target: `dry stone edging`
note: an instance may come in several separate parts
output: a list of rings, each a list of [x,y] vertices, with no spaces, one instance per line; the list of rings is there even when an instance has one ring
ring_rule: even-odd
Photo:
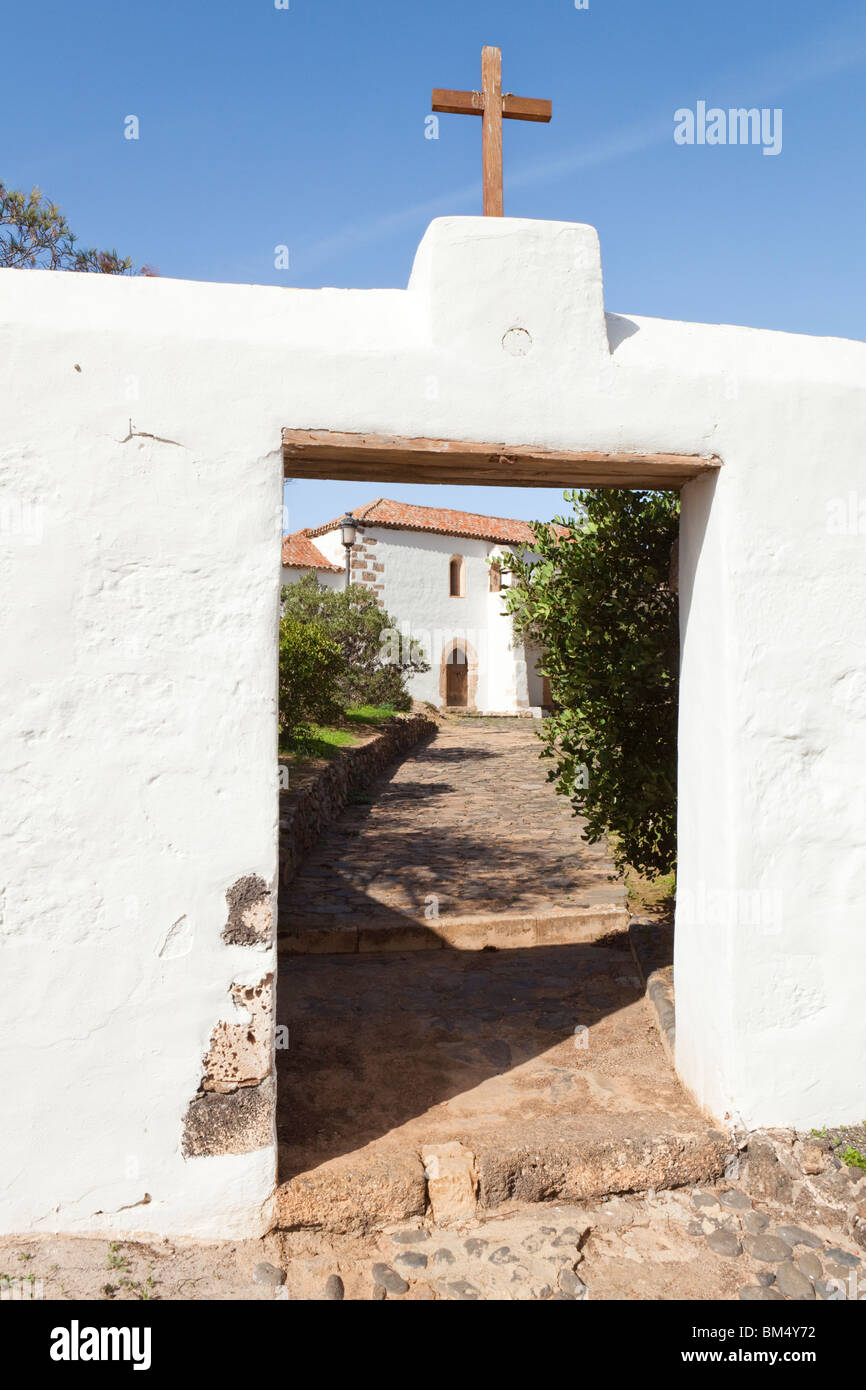
[[[635,963],[659,1029],[665,1051],[673,1064],[675,1057],[676,1027],[675,1010],[675,998],[671,967],[668,963],[669,950],[666,935],[652,918],[645,917],[631,917],[628,926],[629,943]]]

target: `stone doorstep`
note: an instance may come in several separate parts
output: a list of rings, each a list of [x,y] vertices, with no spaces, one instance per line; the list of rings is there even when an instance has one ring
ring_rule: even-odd
[[[294,931],[281,933],[278,939],[279,952],[286,955],[375,953],[447,949],[479,951],[488,947],[511,949],[592,942],[628,926],[629,914],[625,907],[613,904],[550,911],[542,914],[517,915],[497,914],[423,920],[405,919],[401,921],[366,919],[361,927],[349,924],[344,917],[322,915],[314,921],[307,917]]]
[[[422,1152],[364,1152],[334,1159],[281,1183],[277,1190],[275,1230],[316,1229],[335,1232],[382,1229],[392,1224],[425,1217],[444,1227],[488,1210],[513,1201],[583,1203],[608,1196],[715,1182],[723,1176],[730,1149],[729,1136],[710,1130],[605,1140],[579,1138],[533,1147],[496,1144],[495,1136],[488,1145],[470,1149],[462,1140],[432,1146]],[[449,1152],[445,1163],[432,1161],[437,1153]]]

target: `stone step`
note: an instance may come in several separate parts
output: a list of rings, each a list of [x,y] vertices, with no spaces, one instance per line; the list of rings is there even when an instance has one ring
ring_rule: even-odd
[[[716,1181],[723,1176],[732,1143],[726,1134],[709,1129],[600,1137],[584,1133],[570,1134],[567,1126],[556,1137],[542,1133],[534,1144],[531,1124],[526,1125],[518,1143],[503,1142],[493,1134],[486,1144],[467,1138],[421,1147],[420,1151],[383,1150],[379,1145],[334,1159],[281,1183],[276,1193],[276,1230],[314,1229],[337,1232],[379,1230],[393,1224],[430,1215],[441,1226],[473,1218],[507,1203],[587,1202],[618,1194],[647,1192]]]
[[[490,948],[501,950],[592,942],[627,928],[630,920],[626,906],[614,903],[552,910],[544,913],[524,915],[486,914],[425,920],[399,916],[365,917],[359,922],[337,914],[308,915],[297,919],[290,928],[281,928],[278,937],[279,952],[286,955],[331,954],[356,954],[451,949],[475,952]]]

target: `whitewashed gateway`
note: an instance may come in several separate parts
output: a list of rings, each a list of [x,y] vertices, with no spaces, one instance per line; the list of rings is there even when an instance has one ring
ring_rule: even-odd
[[[710,1113],[748,1126],[853,1123],[866,1114],[866,551],[862,528],[835,524],[864,486],[866,344],[604,314],[598,238],[591,227],[505,219],[437,220],[425,235],[407,291],[311,291],[15,270],[0,271],[0,602],[3,651],[0,762],[3,1125],[0,1129],[0,1229],[251,1233],[268,1225],[275,1182],[272,985],[276,962],[272,924],[277,860],[277,650],[282,475],[394,481],[682,484],[679,905],[676,955],[677,1069]]]
[[[283,542],[283,582],[290,583],[311,572],[327,587],[342,587],[349,576],[352,583],[369,587],[397,625],[388,642],[388,659],[400,660],[411,641],[418,642],[430,670],[411,676],[407,683],[412,697],[440,707],[492,714],[540,714],[549,703],[548,685],[537,669],[540,655],[536,647],[517,638],[503,600],[503,583],[507,583],[509,556],[533,554],[534,537],[528,523],[447,509],[398,503],[382,498],[345,514],[357,525],[346,528],[339,519],[286,537]]]

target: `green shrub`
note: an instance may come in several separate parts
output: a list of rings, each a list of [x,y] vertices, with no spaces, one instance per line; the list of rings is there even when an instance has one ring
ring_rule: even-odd
[[[627,863],[651,879],[674,868],[676,852],[676,783],[679,645],[677,599],[669,584],[671,548],[678,535],[679,497],[676,493],[599,489],[565,493],[575,512],[551,525],[533,524],[540,561],[516,561],[514,586],[506,598],[520,631],[535,638],[544,651],[539,669],[548,676],[556,711],[543,727],[544,754],[555,763],[549,777],[587,823],[586,839],[594,844],[607,832],[613,832],[612,852],[621,871]]]
[[[319,585],[313,574],[282,589],[284,617],[317,624],[339,648],[345,661],[338,685],[341,708],[352,706],[389,706],[398,712],[407,710],[412,706],[405,679],[410,674],[429,670],[417,644],[395,641],[396,623],[377,603],[374,592],[360,584],[336,591]]]
[[[339,647],[318,623],[301,621],[290,614],[284,614],[280,626],[279,667],[279,715],[281,735],[290,742],[302,737],[310,724],[327,724],[340,716],[343,708],[340,693],[345,674],[345,660]]]

